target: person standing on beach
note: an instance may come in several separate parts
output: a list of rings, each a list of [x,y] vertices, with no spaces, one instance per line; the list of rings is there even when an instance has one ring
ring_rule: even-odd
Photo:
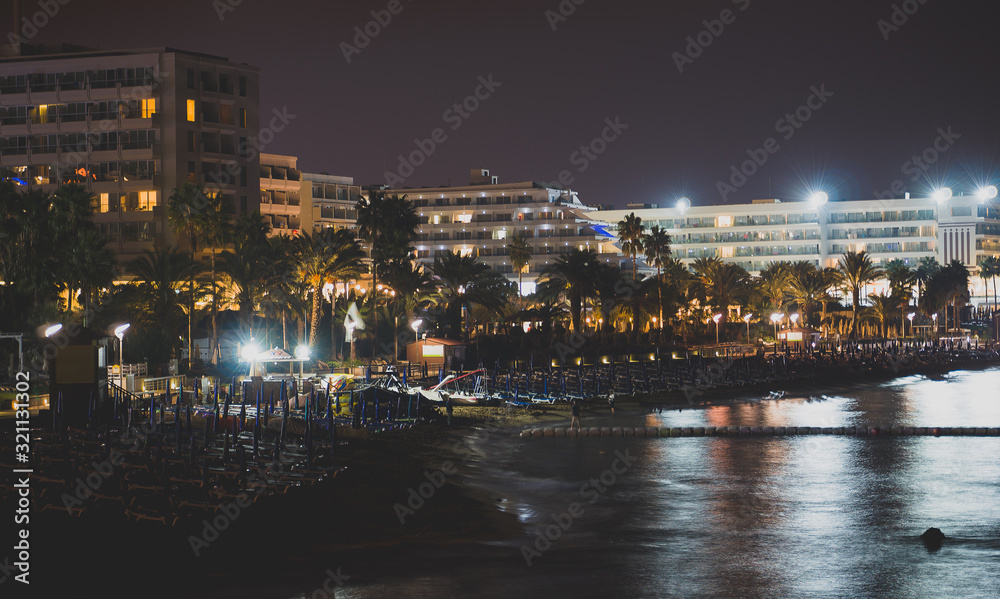
[[[582,430],[581,421],[581,408],[580,404],[578,400],[574,399],[571,405],[571,411],[572,417],[570,430],[573,430],[574,424],[577,428],[577,430]]]
[[[615,401],[615,395],[616,394],[612,393],[608,395],[608,402],[612,416],[614,415]]]
[[[450,397],[446,400],[445,407],[446,407],[447,421],[448,426],[450,426],[452,417],[453,409],[452,403]]]

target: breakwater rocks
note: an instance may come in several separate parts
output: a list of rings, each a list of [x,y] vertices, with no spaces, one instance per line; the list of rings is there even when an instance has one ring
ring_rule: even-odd
[[[646,427],[592,427],[572,430],[566,427],[552,427],[525,429],[519,434],[523,438],[559,437],[653,437],[664,438],[687,437],[770,437],[820,435],[870,437],[931,436],[1000,437],[1000,427],[914,427],[908,426],[874,427],[855,426],[843,427],[769,427],[727,426],[713,427],[676,427],[668,428]]]

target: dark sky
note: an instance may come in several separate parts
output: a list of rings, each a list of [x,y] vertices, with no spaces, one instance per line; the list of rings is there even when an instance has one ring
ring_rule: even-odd
[[[768,197],[800,199],[808,188],[822,187],[834,198],[870,198],[895,182],[918,195],[943,181],[959,192],[1000,180],[997,151],[1000,138],[997,14],[992,2],[960,0],[679,0],[662,2],[562,0],[576,10],[552,30],[546,10],[559,11],[560,0],[401,1],[402,10],[348,64],[340,47],[390,2],[187,0],[160,2],[71,0],[37,36],[42,42],[67,41],[109,49],[165,45],[220,55],[261,67],[261,114],[283,107],[298,116],[265,151],[297,155],[304,170],[351,176],[360,184],[384,182],[384,171],[398,169],[398,156],[418,150],[413,141],[442,128],[446,138],[406,180],[406,185],[466,184],[469,168],[489,168],[504,181],[554,181],[565,170],[586,203],[620,206],[633,202],[666,204],[686,194],[696,205]],[[766,162],[735,191],[722,194],[717,184],[773,137]],[[501,83],[455,130],[445,111],[477,90],[479,76]],[[604,132],[607,118],[629,126],[592,160],[574,152]],[[831,94],[797,129],[777,122],[806,103],[814,86]],[[699,35],[712,43],[680,72],[674,60]],[[880,31],[879,20],[891,22],[894,5],[915,12],[897,29]],[[728,8],[732,17],[718,36],[702,32]],[[935,164],[907,164],[913,155],[926,152]],[[220,20],[218,8],[238,4]],[[38,7],[28,0],[28,15]]]

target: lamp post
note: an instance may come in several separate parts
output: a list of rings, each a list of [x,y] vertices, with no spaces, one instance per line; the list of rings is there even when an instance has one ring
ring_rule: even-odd
[[[295,350],[295,355],[298,360],[300,360],[300,366],[299,389],[302,385],[302,380],[304,377],[304,363],[310,358],[310,349],[308,345],[304,344],[299,344]]]
[[[937,338],[938,330],[937,326],[938,314],[934,313],[932,316],[934,327],[935,337],[934,335],[935,341]]]
[[[915,312],[911,312],[907,314],[907,319],[909,320],[910,324],[910,328],[911,336],[913,333],[912,329],[913,327],[913,320],[915,316]],[[904,330],[904,340],[906,335]]]
[[[747,313],[743,318],[746,324],[747,330],[747,341],[749,345],[751,343],[750,334],[750,330],[749,325],[753,315],[752,313]]]
[[[124,368],[123,345],[123,338],[125,331],[130,328],[130,323],[124,323],[114,328],[114,334],[119,341],[119,364],[118,383],[120,387],[124,387],[123,383],[124,381]],[[61,325],[57,326],[61,329]],[[48,337],[48,331],[46,331],[47,335]]]
[[[250,363],[249,375],[252,379],[255,373],[255,363],[260,351],[259,347],[255,345],[251,337],[251,341],[244,346],[241,351],[241,356],[246,362]]]
[[[777,353],[778,340],[777,335],[777,326],[779,321],[784,317],[784,313],[776,312],[771,314],[770,318],[773,324],[774,328],[774,350],[775,356]]]
[[[423,323],[423,319],[418,318],[411,322],[410,325],[415,334],[415,342],[419,342],[419,329]]]
[[[716,344],[719,345],[719,324],[721,320],[723,315],[721,313],[714,315],[712,320],[716,323]]]

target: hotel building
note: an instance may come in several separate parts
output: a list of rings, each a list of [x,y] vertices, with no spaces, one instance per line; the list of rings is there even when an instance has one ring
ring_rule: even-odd
[[[272,227],[272,235],[283,234],[293,236],[301,232],[314,233],[326,228],[356,228],[356,206],[362,192],[361,187],[353,184],[353,178],[323,174],[304,173],[297,169],[297,157],[266,154],[262,154],[260,172],[261,197],[259,210]]]
[[[988,255],[1000,255],[1000,205],[995,198],[983,199],[976,195],[956,195],[946,198],[913,198],[823,202],[803,201],[757,200],[750,204],[694,206],[682,202],[670,209],[647,205],[631,205],[625,210],[603,211],[593,214],[606,225],[606,230],[615,231],[617,223],[631,212],[641,218],[645,227],[657,225],[671,233],[673,256],[689,265],[699,258],[712,257],[737,264],[755,275],[773,261],[808,261],[819,267],[833,267],[847,251],[867,251],[877,265],[897,258],[914,268],[923,257],[934,257],[942,265],[958,259],[974,274],[971,283],[974,294],[983,302],[985,293],[982,280],[977,276],[979,258]]]
[[[618,262],[620,257],[612,236],[593,216],[598,210],[580,202],[576,192],[531,181],[512,183],[501,183],[485,169],[472,169],[469,186],[450,187],[386,189],[386,194],[404,195],[416,205],[420,224],[418,230],[419,238],[415,245],[418,261],[431,264],[436,256],[449,250],[460,255],[473,256],[516,283],[518,276],[510,262],[507,246],[514,237],[522,237],[532,246],[533,254],[529,263],[522,272],[524,294],[533,293],[538,276],[544,268],[574,248],[595,250],[603,260]]]
[[[228,198],[238,214],[258,210],[260,164],[256,148],[259,129],[259,69],[214,56],[165,48],[113,51],[92,50],[61,45],[49,47],[23,45],[19,53],[8,46],[0,60],[0,167],[19,184],[51,192],[64,183],[79,183],[94,195],[94,220],[123,263],[139,256],[143,250],[174,242],[164,205],[173,191],[189,181]]]

